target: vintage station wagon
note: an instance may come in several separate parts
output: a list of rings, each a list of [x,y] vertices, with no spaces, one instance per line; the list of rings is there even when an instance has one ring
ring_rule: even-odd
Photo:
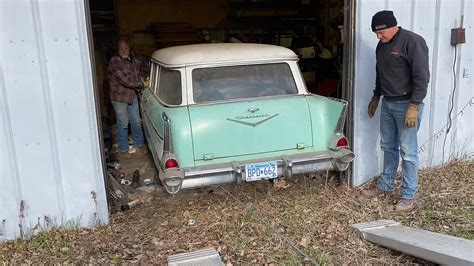
[[[151,60],[150,87],[144,90],[141,96],[141,107],[146,137],[156,165],[159,171],[159,178],[168,193],[177,193],[180,189],[202,187],[234,182],[238,183],[279,178],[291,178],[295,175],[329,170],[345,171],[354,157],[343,134],[347,103],[342,100],[329,98],[308,93],[297,64],[298,57],[289,49],[277,46],[258,44],[226,44],[203,44],[172,47],[159,50],[153,53]]]

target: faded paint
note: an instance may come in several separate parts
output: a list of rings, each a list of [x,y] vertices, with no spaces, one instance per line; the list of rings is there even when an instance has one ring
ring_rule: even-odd
[[[12,239],[21,235],[29,235],[38,223],[44,228],[54,225],[67,224],[71,226],[90,226],[97,222],[108,223],[108,216],[95,105],[90,54],[84,0],[56,0],[52,1],[26,0],[2,0],[0,4],[0,152],[0,241],[4,239]]]
[[[424,37],[430,50],[430,66],[431,78],[425,103],[423,118],[419,132],[420,158],[421,167],[428,167],[441,165],[455,159],[474,155],[474,128],[473,124],[474,100],[474,93],[472,75],[474,69],[473,58],[474,46],[473,17],[470,11],[474,10],[474,1],[470,0],[388,0],[384,1],[372,0],[358,0],[356,4],[355,49],[354,108],[354,150],[356,157],[354,172],[353,185],[358,186],[380,173],[382,169],[382,153],[380,147],[379,120],[380,116],[380,107],[373,119],[369,119],[367,113],[367,105],[371,97],[375,82],[375,48],[378,40],[371,30],[371,18],[377,11],[386,9],[393,10],[400,26],[413,31]],[[451,129],[447,135],[448,113],[450,101],[453,94],[454,81],[453,77],[454,47],[450,45],[451,28],[459,27],[461,15],[464,15],[464,26],[466,30],[466,44],[457,45],[456,72],[456,90],[454,94],[454,108],[452,112],[453,121]]]

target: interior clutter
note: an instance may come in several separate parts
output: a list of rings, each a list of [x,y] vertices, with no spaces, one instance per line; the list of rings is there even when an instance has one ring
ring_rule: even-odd
[[[103,120],[104,140],[106,155],[113,153],[115,115],[108,96],[107,72],[108,62],[115,51],[115,41],[122,36],[127,36],[130,40],[131,48],[149,57],[156,49],[179,45],[203,43],[220,43],[224,42],[273,44],[290,48],[300,57],[299,64],[308,90],[313,93],[340,98],[342,87],[343,38],[344,0],[203,0],[199,1],[169,0],[89,0],[93,36],[96,74],[101,113]],[[112,162],[108,156],[108,163]]]

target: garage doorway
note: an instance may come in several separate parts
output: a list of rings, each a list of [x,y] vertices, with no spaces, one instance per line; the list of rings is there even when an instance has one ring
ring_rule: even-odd
[[[109,60],[115,52],[115,41],[121,36],[128,36],[132,49],[149,57],[156,49],[185,44],[231,42],[243,42],[271,44],[287,47],[294,51],[300,58],[299,63],[308,91],[325,96],[345,99],[349,101],[349,110],[346,122],[345,133],[349,140],[353,138],[352,99],[354,15],[354,0],[205,0],[192,2],[183,0],[89,0],[91,28],[94,45],[94,53],[99,105],[103,131],[104,147],[107,152],[113,150],[113,134],[114,112],[108,97],[107,70]],[[351,169],[345,173],[352,177]]]

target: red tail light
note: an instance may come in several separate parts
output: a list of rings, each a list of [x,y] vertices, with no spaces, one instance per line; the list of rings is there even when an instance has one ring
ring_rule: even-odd
[[[168,159],[165,163],[165,169],[172,168],[177,168],[179,167],[178,162],[174,159]]]
[[[345,137],[341,137],[338,141],[336,145],[336,147],[340,148],[341,147],[349,147],[349,145],[348,141]]]

